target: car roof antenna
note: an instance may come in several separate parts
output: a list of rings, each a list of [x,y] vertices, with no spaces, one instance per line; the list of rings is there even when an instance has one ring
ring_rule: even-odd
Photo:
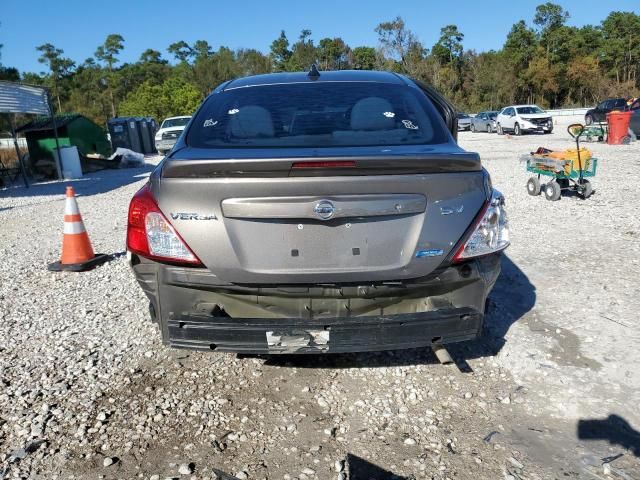
[[[307,75],[312,78],[313,78],[317,79],[320,75],[320,72],[319,72],[315,63],[313,63]]]

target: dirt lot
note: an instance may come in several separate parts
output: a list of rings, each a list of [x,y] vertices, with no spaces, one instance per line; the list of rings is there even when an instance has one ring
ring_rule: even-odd
[[[441,366],[428,349],[397,352],[319,357],[281,357],[241,358],[235,355],[191,353],[164,348],[154,327],[147,319],[147,304],[123,257],[84,275],[52,274],[44,267],[58,256],[62,225],[64,184],[57,183],[0,191],[0,252],[3,262],[0,280],[0,478],[64,478],[218,478],[215,469],[248,479],[472,479],[640,479],[640,327],[636,313],[640,308],[639,144],[624,146],[590,145],[600,162],[593,197],[586,201],[569,195],[554,203],[526,194],[527,173],[517,157],[540,146],[569,148],[569,136],[559,126],[551,136],[500,137],[496,135],[461,133],[460,142],[465,149],[479,151],[496,187],[506,195],[514,242],[503,259],[503,272],[491,297],[486,339],[450,348],[459,365]],[[145,169],[99,172],[75,182],[80,208],[97,252],[123,253],[127,203],[158,159],[151,159]]]

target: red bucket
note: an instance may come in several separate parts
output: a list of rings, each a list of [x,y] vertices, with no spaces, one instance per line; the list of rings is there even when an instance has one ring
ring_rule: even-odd
[[[615,111],[607,114],[607,120],[609,127],[608,139],[607,143],[611,145],[617,145],[622,144],[624,139],[629,136],[628,130],[629,130],[630,119],[633,112],[629,111],[623,112]]]

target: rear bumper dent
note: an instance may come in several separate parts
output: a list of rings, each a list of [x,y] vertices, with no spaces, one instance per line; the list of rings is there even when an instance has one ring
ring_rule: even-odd
[[[165,265],[133,255],[132,265],[139,283],[150,301],[152,318],[158,325],[164,344],[176,348],[261,354],[282,353],[323,353],[373,351],[429,346],[435,343],[451,343],[475,339],[481,334],[485,301],[500,271],[500,254],[493,254],[438,271],[427,277],[411,281],[363,285],[308,285],[268,286],[221,284],[209,270]]]

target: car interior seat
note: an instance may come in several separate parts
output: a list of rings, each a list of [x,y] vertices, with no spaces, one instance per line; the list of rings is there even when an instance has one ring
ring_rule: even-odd
[[[391,104],[388,100],[378,97],[368,97],[358,101],[353,107],[351,111],[350,122],[352,130],[363,130],[367,131],[384,130],[390,130],[395,127],[394,110]]]
[[[233,137],[241,138],[273,137],[275,133],[273,122],[270,112],[263,107],[255,105],[249,105],[239,108],[238,113],[232,114],[230,122],[230,130]]]

